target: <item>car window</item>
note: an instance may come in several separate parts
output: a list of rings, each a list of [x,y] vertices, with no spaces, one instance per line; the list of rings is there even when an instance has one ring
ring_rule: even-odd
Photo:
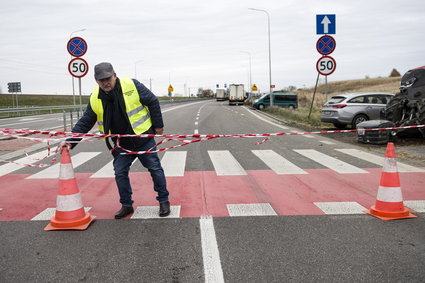
[[[295,101],[297,100],[297,96],[293,95],[275,95],[274,97],[276,101]]]
[[[333,97],[325,103],[328,104],[336,104],[341,102],[346,98],[341,96],[340,96],[337,96]]]
[[[381,95],[380,98],[381,96],[381,100],[383,104],[388,104],[389,100],[390,101],[392,97],[391,95]]]
[[[357,96],[359,97],[355,97],[349,100],[348,103],[367,103],[367,99],[365,102],[365,97],[367,96]]]
[[[382,95],[369,95],[371,96],[367,96],[367,103],[374,104],[387,104],[387,99]]]

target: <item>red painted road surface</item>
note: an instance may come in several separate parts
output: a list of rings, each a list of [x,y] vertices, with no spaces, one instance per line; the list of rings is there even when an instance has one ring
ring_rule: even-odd
[[[199,217],[203,215],[209,215],[215,217],[224,217],[229,216],[226,204],[242,204],[269,203],[278,215],[316,215],[325,214],[313,202],[356,202],[367,208],[374,205],[382,170],[378,168],[366,169],[371,174],[340,174],[328,169],[305,169],[310,174],[298,175],[278,175],[270,170],[248,170],[246,176],[217,176],[215,171],[195,171],[185,172],[185,177],[167,177],[171,205],[181,205],[180,217]],[[55,208],[58,185],[58,179],[25,179],[29,174],[10,174],[1,177],[0,204],[0,221],[23,220],[30,220],[47,208]],[[112,219],[116,211],[121,207],[114,178],[89,178],[93,173],[75,173],[84,206],[91,207],[90,213],[100,219]],[[130,173],[133,190],[134,207],[141,206],[158,206],[149,173]],[[401,187],[404,200],[425,200],[425,182],[424,173],[400,173]]]

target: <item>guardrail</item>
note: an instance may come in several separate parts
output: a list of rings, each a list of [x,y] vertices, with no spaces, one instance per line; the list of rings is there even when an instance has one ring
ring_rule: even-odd
[[[17,117],[26,115],[30,115],[41,114],[42,111],[46,111],[51,113],[56,112],[62,112],[66,110],[80,110],[85,109],[86,105],[81,106],[79,105],[64,105],[60,106],[34,106],[14,108],[8,107],[10,108],[0,108],[0,118],[9,117]],[[187,100],[161,100],[159,101],[161,105],[171,104],[184,103],[190,102],[199,101],[199,98],[193,99],[188,98]]]
[[[80,109],[80,105],[63,105],[61,106],[56,106],[30,107],[8,108],[0,108],[0,117],[16,117],[28,115],[32,115],[41,114],[41,112],[51,112],[49,113],[58,112],[62,112],[66,110],[78,110]]]

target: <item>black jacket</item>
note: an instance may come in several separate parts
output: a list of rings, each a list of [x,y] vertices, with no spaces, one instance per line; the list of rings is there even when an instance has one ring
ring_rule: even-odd
[[[116,84],[113,90],[108,93],[103,92],[100,88],[98,97],[102,100],[104,111],[104,125],[105,133],[110,130],[112,134],[134,134],[127,115],[126,113],[124,100],[119,79],[117,78]],[[160,107],[158,99],[153,93],[137,80],[133,79],[139,95],[141,103],[149,109],[152,125],[152,127],[144,133],[148,134],[155,134],[154,128],[163,128],[164,126]],[[89,102],[86,110],[83,115],[72,129],[72,132],[79,133],[86,133],[91,130],[97,121],[97,117]],[[150,138],[120,138],[120,146],[121,146],[129,150],[137,150],[147,142]],[[79,138],[71,138],[66,141],[79,141]],[[115,137],[112,142],[116,143]],[[77,143],[73,143],[73,148]],[[107,144],[110,149],[108,141]]]

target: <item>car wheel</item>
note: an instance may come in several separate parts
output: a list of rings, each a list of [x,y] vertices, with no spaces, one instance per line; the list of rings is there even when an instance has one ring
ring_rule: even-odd
[[[290,106],[288,108],[292,110],[296,108],[292,105],[288,105]]]
[[[336,128],[342,129],[346,127],[346,124],[338,123],[333,123]]]
[[[369,119],[366,115],[362,114],[361,114],[355,116],[352,122],[352,128],[357,128],[357,125],[362,122],[370,120]]]
[[[258,107],[259,110],[263,110],[265,108],[263,104],[260,104]]]

